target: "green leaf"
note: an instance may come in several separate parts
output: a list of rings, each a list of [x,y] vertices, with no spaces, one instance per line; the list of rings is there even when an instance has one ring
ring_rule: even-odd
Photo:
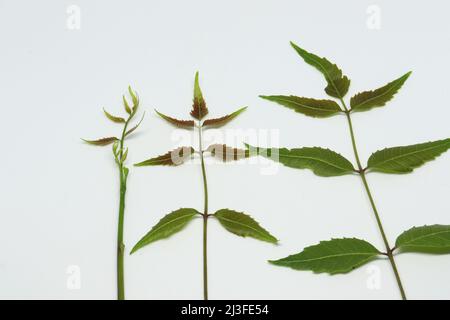
[[[450,148],[450,138],[447,139],[407,146],[403,146],[383,149],[372,154],[368,161],[368,170],[386,173],[400,174],[412,172],[414,168],[417,168],[421,166],[425,163],[434,159],[446,151]]]
[[[89,140],[81,139],[84,141],[89,144],[99,146],[105,146],[115,142],[116,141],[120,140],[119,139],[115,137],[105,137],[107,138],[103,138],[95,140]]]
[[[155,111],[160,117],[179,128],[185,128],[189,129],[194,128],[195,124],[196,123],[192,120],[179,120],[165,115],[155,110]]]
[[[285,96],[281,95],[265,96],[261,95],[260,97],[267,100],[272,101],[289,108],[294,110],[296,112],[301,113],[305,115],[313,117],[322,118],[328,117],[342,112],[339,106],[335,101],[329,100],[320,100],[301,97],[293,96]]]
[[[117,152],[119,145],[119,140],[117,140],[113,143],[112,150],[113,148],[113,153],[116,157],[117,154]]]
[[[128,89],[129,93],[132,98],[133,106],[132,110],[135,112],[139,105],[139,99],[136,92],[131,89],[131,86],[128,86]]]
[[[121,161],[122,163],[126,161],[128,154],[128,148],[126,148],[121,158]]]
[[[143,237],[139,241],[133,248],[130,254],[134,253],[141,248],[155,241],[170,237],[172,235],[180,231],[192,220],[195,215],[200,214],[198,211],[192,208],[182,208],[168,214],[164,217]]]
[[[331,150],[317,147],[308,147],[292,149],[283,148],[279,149],[275,148],[268,149],[250,146],[247,143],[246,146],[249,150],[251,155],[257,154],[281,163],[289,167],[300,169],[311,169],[316,175],[325,177],[345,175],[353,173],[355,170],[351,162],[349,161],[341,155]]]
[[[116,123],[125,123],[125,119],[122,119],[124,118],[114,116],[109,113],[104,109],[103,108],[104,114],[105,114],[107,118]]]
[[[124,94],[123,97],[123,103],[125,110],[128,114],[131,114],[132,112],[127,100]]]
[[[363,240],[352,238],[345,238],[341,239],[334,239],[327,241],[322,241],[318,244],[306,248],[301,252],[279,260],[268,261],[275,265],[289,267],[298,270],[310,270],[316,273],[327,273],[331,274],[346,273],[368,262],[381,253],[371,244]]]
[[[396,240],[396,248],[404,251],[411,252],[434,253],[450,253],[450,225],[437,225],[414,227],[402,233]]]
[[[211,153],[211,155],[226,162],[227,161],[238,160],[249,157],[249,151],[230,147],[224,144],[214,144],[209,146],[206,150],[206,151]]]
[[[200,120],[208,114],[208,109],[207,109],[205,101],[203,97],[198,78],[199,76],[198,72],[197,71],[195,77],[194,92],[193,105],[192,109],[190,113],[193,117],[199,120]]]
[[[130,129],[125,133],[125,137],[127,137],[128,136],[138,128],[142,122],[145,116],[145,112],[144,112],[140,120],[135,126]]]
[[[160,156],[146,160],[142,162],[136,164],[133,166],[144,166],[165,165],[179,165],[183,163],[188,159],[192,157],[192,156],[195,151],[192,147],[179,147]]]
[[[266,230],[259,225],[254,219],[247,215],[243,213],[228,209],[222,209],[215,212],[214,216],[218,219],[220,223],[224,228],[230,232],[239,236],[246,237],[251,237],[263,241],[276,244],[279,241],[274,237]]]
[[[350,81],[347,76],[343,75],[341,70],[334,64],[329,61],[325,58],[321,58],[299,47],[291,41],[291,45],[304,60],[307,63],[311,65],[321,72],[324,76],[327,82],[327,86],[324,91],[329,95],[333,97],[342,99],[347,92],[350,84]]]
[[[412,72],[409,72],[401,77],[389,83],[382,87],[372,91],[365,91],[357,94],[350,99],[351,111],[366,111],[371,109],[375,107],[380,107],[384,106],[387,102],[391,100],[408,78]]]
[[[247,109],[247,107],[244,107],[232,113],[219,118],[205,120],[202,125],[204,127],[220,127],[224,125],[229,122],[236,117],[241,113]]]

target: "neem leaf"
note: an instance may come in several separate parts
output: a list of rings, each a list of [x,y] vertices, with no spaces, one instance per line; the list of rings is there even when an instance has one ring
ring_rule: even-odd
[[[276,244],[279,241],[274,237],[266,230],[259,225],[254,219],[247,215],[243,213],[228,209],[222,209],[215,212],[214,216],[218,219],[220,223],[224,228],[230,232],[239,236],[246,237],[251,237],[263,241]]]
[[[156,113],[162,118],[172,124],[176,126],[181,128],[185,128],[189,129],[194,127],[195,123],[193,120],[179,120],[165,115],[155,110]]]
[[[133,248],[130,254],[134,253],[141,248],[151,243],[168,237],[178,232],[184,228],[192,219],[196,214],[200,214],[198,211],[192,208],[182,208],[168,214],[164,217],[143,237],[139,241]]]
[[[391,100],[411,74],[411,71],[401,77],[389,83],[382,87],[372,91],[366,91],[356,94],[350,99],[351,111],[366,111],[371,109],[375,107],[379,107],[384,106],[387,102]]]
[[[170,151],[163,155],[153,158],[144,161],[139,163],[135,164],[135,166],[143,166],[166,165],[179,165],[185,162],[189,158],[190,158],[195,151],[193,147],[180,147],[171,151]]]
[[[122,119],[124,118],[114,116],[109,113],[104,109],[103,108],[104,114],[105,114],[107,118],[116,123],[125,123],[125,119]]]
[[[396,248],[404,251],[411,252],[434,253],[450,253],[450,225],[437,225],[414,227],[402,233],[396,240]]]
[[[287,96],[279,95],[265,96],[261,95],[260,97],[267,100],[272,101],[289,108],[299,113],[309,116],[313,117],[322,118],[328,117],[343,112],[339,106],[335,101],[331,100],[320,100],[314,99],[295,96]]]
[[[123,97],[123,103],[125,110],[128,114],[131,114],[132,112],[127,100],[124,94]]]
[[[289,267],[298,270],[310,270],[316,273],[321,273],[325,272],[331,274],[346,273],[370,261],[380,253],[373,245],[363,240],[352,238],[345,238],[341,239],[334,239],[327,241],[322,241],[318,244],[306,248],[301,252],[279,260],[268,261],[275,265]]]
[[[199,120],[200,120],[205,116],[208,114],[208,109],[207,109],[205,101],[203,97],[201,89],[199,85],[198,75],[199,75],[197,71],[195,77],[194,91],[193,106],[191,112],[190,111],[191,116]]]
[[[347,92],[350,84],[350,81],[347,76],[343,75],[341,70],[336,66],[338,65],[332,63],[325,58],[322,58],[310,53],[291,42],[291,45],[304,60],[307,63],[311,65],[321,72],[324,76],[326,80],[328,85],[325,89],[326,93],[331,96],[342,99]]]
[[[275,148],[268,149],[250,146],[247,143],[246,146],[249,150],[251,155],[257,154],[281,163],[289,167],[300,169],[311,169],[316,175],[325,177],[345,175],[353,173],[355,170],[351,162],[338,153],[330,150],[317,147],[308,147],[291,149],[283,148],[279,149]]]
[[[368,170],[386,173],[400,174],[412,172],[414,168],[417,168],[421,166],[425,163],[434,159],[446,151],[450,148],[450,138],[447,139],[413,145],[388,148],[373,153],[368,160]]]
[[[202,126],[205,127],[207,126],[212,127],[219,127],[224,125],[236,117],[241,113],[247,109],[247,107],[244,107],[228,115],[223,116],[223,117],[212,119],[208,119],[203,122]]]
[[[139,127],[143,120],[145,116],[145,112],[144,112],[140,120],[135,126],[130,129],[125,133],[125,137],[129,135],[133,132]]]
[[[134,92],[131,88],[131,86],[128,86],[128,90],[131,97],[132,97],[133,107],[133,113],[138,108],[139,104],[139,99],[136,92]]]
[[[89,140],[81,139],[84,141],[89,144],[99,146],[105,146],[110,144],[114,142],[119,140],[118,138],[114,137],[105,137],[107,138],[103,138],[95,140]]]
[[[214,144],[209,146],[206,150],[207,151],[211,153],[211,155],[216,157],[224,161],[226,161],[239,160],[244,158],[249,157],[249,151],[236,148],[229,147],[224,144]]]

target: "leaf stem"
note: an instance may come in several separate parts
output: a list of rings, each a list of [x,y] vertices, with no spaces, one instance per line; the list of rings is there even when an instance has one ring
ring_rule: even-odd
[[[346,116],[348,124],[354,153],[355,157],[358,167],[358,172],[362,180],[363,184],[371,205],[374,215],[376,219],[379,230],[386,248],[386,254],[388,257],[390,262],[403,300],[406,300],[406,296],[400,277],[394,258],[393,254],[386,235],[374,200],[366,178],[365,171],[361,163],[357,147],[356,142],[351,116],[351,110],[348,109],[345,103],[342,98],[340,100],[345,111]]]
[[[125,246],[123,242],[123,238],[125,207],[125,198],[126,194],[128,169],[124,165],[123,161],[124,149],[124,143],[126,131],[130,120],[131,120],[131,115],[125,123],[120,141],[120,151],[119,149],[120,156],[118,165],[119,169],[120,179],[120,192],[119,213],[118,220],[117,243],[117,300],[125,300],[124,275],[124,258]]]
[[[117,300],[125,300],[124,285],[124,256],[125,246],[123,242],[124,217],[125,209],[126,182],[127,177],[124,171],[123,163],[119,165],[120,177],[120,197],[119,212],[118,225],[117,248]]]
[[[204,300],[208,300],[208,284],[207,249],[207,224],[209,216],[208,211],[208,190],[206,172],[205,166],[203,145],[202,138],[202,125],[199,119],[198,129],[199,135],[199,152],[201,161],[202,177],[203,179],[204,197],[203,226],[203,288]]]

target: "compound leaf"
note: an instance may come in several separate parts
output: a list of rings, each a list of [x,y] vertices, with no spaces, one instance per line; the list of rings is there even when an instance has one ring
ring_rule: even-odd
[[[408,78],[412,72],[409,72],[401,77],[389,83],[382,87],[372,91],[365,91],[357,94],[350,99],[351,111],[366,111],[371,109],[375,107],[380,107],[384,106],[387,102],[391,100]]]
[[[339,113],[342,111],[339,106],[335,101],[331,100],[322,100],[293,96],[274,95],[270,96],[263,96],[262,94],[261,98],[278,103],[279,104],[294,110],[296,112],[301,113],[305,115],[313,117],[322,118],[328,117]]]
[[[429,253],[450,253],[450,225],[439,225],[437,224],[428,226],[414,227],[402,233],[396,240],[396,248],[402,251]]]
[[[205,120],[202,125],[204,127],[220,127],[224,125],[229,122],[236,117],[241,113],[247,109],[247,107],[243,107],[232,113],[219,118]]]
[[[222,209],[215,212],[214,216],[218,219],[220,223],[224,228],[230,232],[239,236],[246,237],[251,237],[263,241],[276,244],[279,241],[274,237],[266,230],[259,225],[252,217],[243,213],[228,209]]]
[[[450,138],[447,139],[424,143],[413,145],[388,148],[373,153],[368,160],[368,169],[379,172],[397,174],[408,173],[421,166],[425,163],[434,159],[446,151],[450,148]]]
[[[322,241],[318,244],[306,248],[301,252],[282,259],[270,261],[269,262],[275,265],[289,267],[298,270],[310,270],[316,273],[327,273],[331,274],[346,273],[368,262],[381,253],[371,244],[363,240],[352,238],[344,238],[342,239],[334,239],[327,241]]]
[[[192,157],[193,153],[195,152],[194,148],[190,147],[179,147],[160,156],[146,160],[142,162],[135,164],[135,166],[143,166],[166,165],[179,165],[183,163],[188,159]]]
[[[268,149],[250,146],[247,143],[246,146],[249,150],[251,155],[257,154],[281,163],[289,167],[300,169],[311,169],[316,175],[325,177],[345,175],[353,173],[355,170],[351,162],[338,153],[330,150],[317,147],[308,147],[291,149],[283,148],[278,149],[274,148]]]
[[[317,55],[310,53],[291,42],[291,45],[304,60],[307,63],[311,65],[321,72],[324,76],[327,82],[327,86],[324,91],[329,95],[336,98],[342,99],[347,92],[350,84],[350,81],[347,76],[343,75],[341,70],[334,64],[325,58],[318,57]]]
[[[133,248],[131,251],[131,254],[135,252],[141,248],[149,244],[158,240],[166,238],[180,231],[192,220],[195,215],[200,214],[198,211],[192,208],[182,208],[168,214],[164,217],[143,237],[139,241]]]

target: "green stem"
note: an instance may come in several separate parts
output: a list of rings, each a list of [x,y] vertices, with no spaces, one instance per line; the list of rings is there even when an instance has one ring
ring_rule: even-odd
[[[124,166],[122,158],[124,154],[124,144],[125,136],[129,121],[131,120],[131,115],[126,122],[123,129],[122,134],[120,141],[120,156],[118,165],[119,169],[120,179],[120,192],[119,213],[118,220],[117,243],[117,300],[125,300],[124,275],[124,258],[125,246],[123,240],[124,226],[125,204],[125,200],[127,184],[128,169]]]
[[[362,180],[367,194],[369,198],[372,207],[377,223],[379,229],[383,239],[387,252],[386,252],[394,272],[397,283],[403,300],[406,300],[406,296],[400,277],[394,258],[392,251],[394,250],[390,246],[383,228],[381,220],[373,198],[369,187],[367,181],[364,171],[361,171],[360,174]]]
[[[207,224],[209,215],[208,212],[208,191],[206,173],[204,158],[203,152],[204,154],[202,139],[202,126],[200,120],[198,125],[199,135],[199,150],[201,162],[202,173],[204,193],[204,200],[203,223],[203,288],[204,300],[208,300],[208,284],[207,249]]]
[[[357,148],[355,136],[352,122],[350,112],[351,112],[346,106],[344,101],[340,99],[345,111],[344,112],[346,116],[350,132],[353,150],[358,167],[358,172],[363,182],[365,190],[369,198],[372,209],[377,222],[378,227],[380,232],[386,249],[386,253],[389,259],[391,265],[403,300],[406,300],[406,296],[400,277],[394,258],[392,251],[393,251],[390,246],[382,224],[381,219],[376,206],[368,184],[366,179],[365,170],[362,166]]]
[[[125,207],[126,183],[127,178],[124,169],[123,164],[119,165],[120,175],[120,197],[119,212],[118,225],[117,248],[117,300],[125,300],[124,285],[124,256],[125,246],[123,242],[124,217]]]

